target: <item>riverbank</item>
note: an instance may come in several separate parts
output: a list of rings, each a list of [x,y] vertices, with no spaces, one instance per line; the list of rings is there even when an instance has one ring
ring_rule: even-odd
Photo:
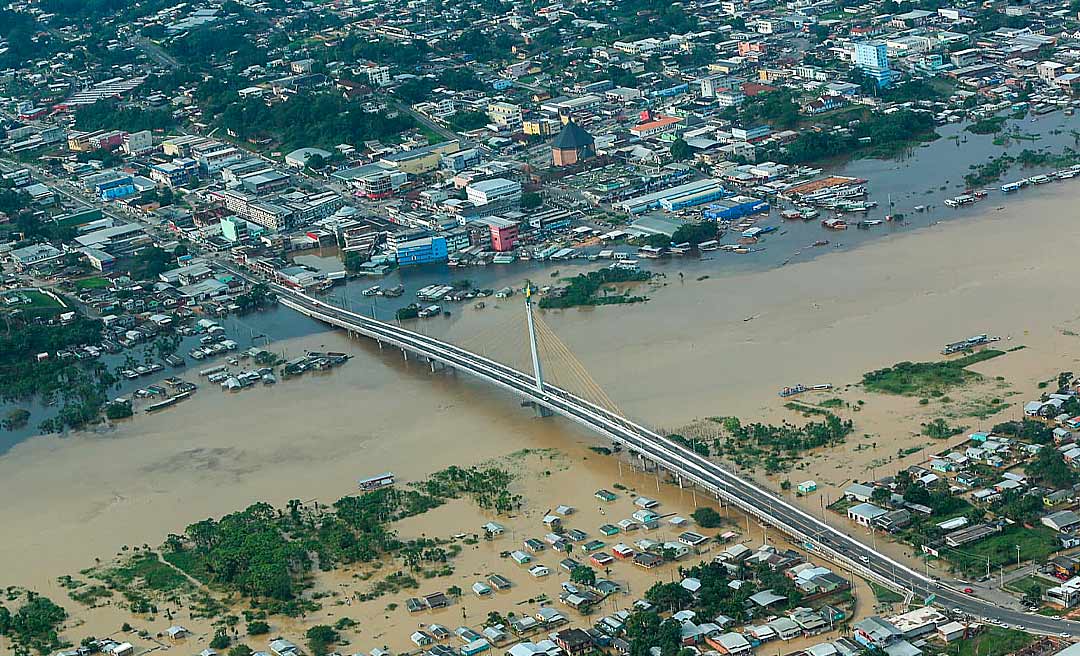
[[[627,415],[657,426],[677,426],[697,417],[725,415],[764,420],[786,412],[776,390],[796,382],[845,384],[858,381],[864,372],[905,360],[935,360],[945,342],[988,331],[1027,348],[977,365],[979,371],[1004,378],[1021,394],[1033,392],[1038,382],[1080,356],[1080,318],[1072,308],[1070,187],[1064,185],[1013,202],[1001,212],[991,211],[768,272],[678,280],[669,268],[668,284],[643,305],[541,312],[543,318]],[[230,512],[261,499],[282,507],[290,498],[332,500],[352,490],[355,478],[388,470],[413,481],[448,464],[470,465],[523,448],[569,448],[596,443],[596,438],[561,420],[536,420],[513,399],[462,376],[432,375],[424,365],[330,331],[288,341],[287,349],[341,350],[355,355],[354,363],[332,374],[240,395],[200,393],[191,401],[105,432],[30,439],[0,458],[0,492],[18,500],[0,510],[7,537],[0,546],[3,580],[36,589],[58,600],[66,597],[54,578],[110,557],[127,544],[155,544],[193,521]],[[896,452],[895,434],[910,432],[910,398],[869,398],[856,420],[882,435],[878,447],[844,455],[854,469]],[[423,322],[423,331],[465,342],[520,311],[520,297],[483,310],[465,309],[452,319]],[[1016,395],[1006,417],[1023,397]]]

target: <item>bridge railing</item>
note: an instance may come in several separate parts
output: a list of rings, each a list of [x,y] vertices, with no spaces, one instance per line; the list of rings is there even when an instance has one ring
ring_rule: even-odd
[[[528,374],[447,343],[392,324],[356,314],[303,295],[289,293],[278,298],[281,304],[330,324],[416,353],[470,373],[515,394],[520,394],[595,432],[599,432],[630,449],[642,452],[644,443],[651,451],[648,455],[655,462],[693,482],[763,523],[774,527],[807,545],[811,545],[813,551],[889,588],[906,592],[905,587],[823,543],[818,535],[810,535],[757,505],[751,503],[723,485],[720,479],[727,478],[733,483],[753,490],[756,494],[821,527],[823,532],[837,533],[836,529],[766,491],[662,436],[630,420],[555,386],[545,386],[546,394],[540,394]],[[709,471],[718,479],[715,483],[704,475]],[[576,406],[572,412],[564,406],[567,402]],[[911,570],[897,563],[897,569]]]

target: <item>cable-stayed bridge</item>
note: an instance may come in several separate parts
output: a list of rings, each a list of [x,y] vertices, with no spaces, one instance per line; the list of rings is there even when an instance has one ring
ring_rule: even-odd
[[[532,371],[502,363],[470,349],[353,312],[275,284],[281,304],[327,324],[376,341],[379,345],[397,348],[407,357],[424,359],[432,368],[445,367],[473,376],[523,399],[544,416],[557,414],[633,451],[646,461],[671,473],[681,485],[692,484],[764,523],[778,529],[813,552],[879,584],[979,618],[994,619],[1029,632],[1080,637],[1080,623],[1003,608],[967,594],[945,582],[934,580],[849,535],[843,526],[833,526],[755,482],[739,476],[716,463],[623,416],[614,403],[592,379],[585,368],[534,311],[528,293],[525,300],[525,331],[508,331],[523,334]],[[491,340],[521,337],[503,330]]]

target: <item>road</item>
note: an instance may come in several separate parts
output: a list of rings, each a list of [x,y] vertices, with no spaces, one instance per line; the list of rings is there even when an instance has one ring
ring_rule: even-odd
[[[145,37],[137,36],[133,36],[130,40],[131,44],[136,46],[148,56],[159,64],[172,69],[180,68],[181,64],[177,59],[170,55],[162,48]]]
[[[472,143],[465,138],[451,130],[437,123],[421,113],[413,109],[405,103],[393,101],[388,99],[397,109],[409,115],[419,123],[438,134],[447,140],[457,140],[463,148],[468,148],[472,147]]]
[[[945,582],[936,581],[876,551],[870,546],[749,480],[745,479],[642,426],[554,386],[546,385],[541,393],[532,376],[448,343],[348,311],[280,286],[275,286],[281,304],[324,322],[402,349],[430,360],[472,375],[569,419],[624,446],[677,475],[682,480],[691,481],[751,515],[793,537],[807,549],[880,584],[918,596],[934,595],[936,604],[972,617],[996,621],[1034,633],[1080,637],[1080,623],[1007,609],[967,594]]]

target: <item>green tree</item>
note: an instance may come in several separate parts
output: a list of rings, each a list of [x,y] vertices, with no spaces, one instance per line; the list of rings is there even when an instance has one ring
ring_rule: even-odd
[[[703,506],[696,509],[691,515],[692,519],[703,528],[717,528],[724,524],[724,518],[714,508]]]
[[[209,646],[214,649],[223,649],[227,647],[231,644],[231,638],[224,627],[219,627],[216,631],[211,641]]]
[[[267,622],[260,620],[253,620],[247,624],[247,635],[263,635],[269,633],[270,628]]]
[[[339,639],[339,633],[329,625],[314,625],[305,634],[313,656],[324,656],[329,652],[329,648],[337,643]]]
[[[681,161],[692,158],[693,154],[692,149],[686,141],[682,137],[678,137],[670,146],[670,150],[671,156],[674,161]]]
[[[574,568],[570,573],[570,578],[572,582],[588,586],[594,585],[596,581],[596,573],[594,569],[586,565],[582,565]]]
[[[541,196],[538,192],[530,191],[522,194],[521,201],[521,205],[523,209],[531,210],[540,207],[543,201]]]
[[[1039,450],[1035,459],[1025,469],[1026,473],[1038,483],[1057,489],[1072,487],[1077,481],[1077,472],[1068,465],[1060,452],[1049,446],[1045,446]]]
[[[646,599],[665,611],[674,612],[686,608],[693,600],[691,593],[677,583],[656,583],[646,591]]]
[[[874,487],[871,497],[872,501],[880,505],[885,504],[889,501],[891,494],[890,489],[884,486]]]
[[[467,132],[485,127],[490,121],[486,113],[478,111],[457,111],[447,119],[447,123],[455,130],[461,132]]]

